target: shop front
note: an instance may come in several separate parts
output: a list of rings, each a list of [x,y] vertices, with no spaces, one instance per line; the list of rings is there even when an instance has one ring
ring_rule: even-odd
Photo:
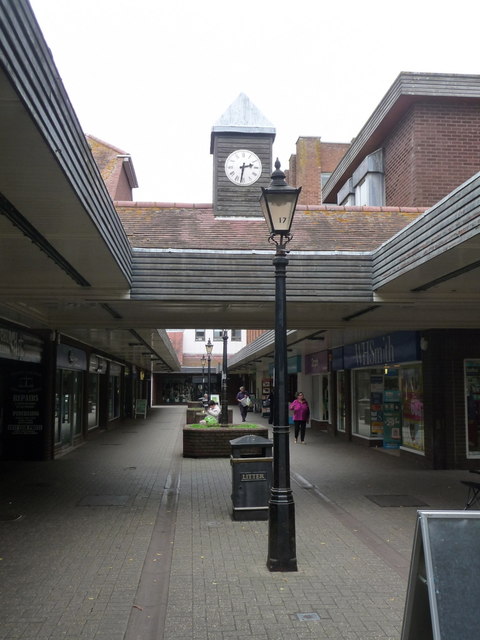
[[[105,378],[108,368],[108,363],[106,359],[98,355],[93,354],[90,356],[88,382],[87,385],[87,430],[89,431],[98,428],[101,423],[101,389],[105,386],[101,383]]]
[[[344,365],[344,347],[339,347],[331,350],[330,361],[331,374],[334,378],[335,399],[334,404],[335,428],[337,433],[347,434],[347,415],[348,407],[347,400],[348,396],[347,389],[347,376]]]
[[[87,369],[87,354],[84,350],[65,344],[57,344],[55,406],[54,438],[56,452],[62,449],[71,447],[82,438],[83,418],[83,405],[85,377]]]
[[[368,444],[393,449],[403,448],[412,452],[424,454],[425,448],[423,402],[423,380],[421,358],[420,341],[418,332],[404,331],[376,337],[344,347],[344,367],[351,370],[352,402],[352,437],[362,439]]]
[[[309,354],[305,356],[305,374],[311,377],[311,389],[310,410],[311,412],[310,419],[312,427],[328,428],[331,419],[330,392],[330,352],[327,350]]]
[[[0,460],[39,460],[44,458],[47,437],[46,414],[46,378],[43,367],[44,351],[44,342],[38,337],[23,331],[0,326]]]

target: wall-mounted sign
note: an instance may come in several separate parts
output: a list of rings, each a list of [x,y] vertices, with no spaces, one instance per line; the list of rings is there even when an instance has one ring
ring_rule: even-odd
[[[305,374],[317,374],[324,373],[328,372],[329,368],[329,351],[327,350],[316,352],[316,353],[305,355]]]
[[[42,397],[42,376],[40,372],[28,369],[11,372],[9,376],[8,390],[5,399],[5,414],[6,436],[33,436],[43,432]]]
[[[332,371],[339,371],[344,369],[344,347],[339,347],[331,350],[331,367]]]
[[[43,347],[43,343],[41,339],[36,336],[16,331],[2,327],[0,327],[0,358],[10,359],[20,361],[25,361],[37,363],[41,362]]]
[[[105,374],[107,370],[107,361],[99,356],[95,355],[90,355],[89,371],[90,373]]]
[[[346,369],[381,366],[387,364],[406,362],[412,362],[421,360],[420,341],[419,333],[414,331],[402,331],[376,337],[360,342],[344,346],[344,365]]]
[[[86,352],[77,348],[64,344],[60,344],[57,348],[57,368],[75,370],[87,370],[87,357]]]

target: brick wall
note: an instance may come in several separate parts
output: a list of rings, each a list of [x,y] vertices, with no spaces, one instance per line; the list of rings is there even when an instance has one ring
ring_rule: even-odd
[[[287,181],[292,186],[302,188],[298,203],[303,205],[322,204],[321,173],[332,173],[351,144],[345,143],[322,143],[319,137],[300,137],[296,144],[296,154],[291,156],[289,162],[289,169],[285,172]]]
[[[321,142],[321,171],[325,173],[332,173],[349,148],[351,143],[325,143]]]
[[[178,359],[181,365],[183,365],[183,342],[184,338],[183,331],[176,331],[168,332],[167,330],[167,334],[172,344]]]
[[[268,330],[262,329],[257,329],[253,330],[249,328],[246,332],[246,343],[249,344],[255,340],[267,331]]]
[[[480,168],[480,111],[476,105],[451,101],[436,101],[417,102],[398,123],[384,143],[385,161],[385,180],[386,206],[416,207],[433,205],[477,172]]]

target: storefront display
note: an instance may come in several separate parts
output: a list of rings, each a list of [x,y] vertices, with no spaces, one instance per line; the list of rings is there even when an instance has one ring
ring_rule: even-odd
[[[420,364],[402,367],[400,380],[401,388],[402,416],[402,439],[404,447],[423,452],[424,450],[424,429],[423,406],[423,392],[422,369]]]
[[[311,417],[312,418],[321,422],[329,422],[330,418],[330,390],[329,361],[329,350],[318,352],[305,356],[305,375],[313,375],[312,382],[312,397],[310,401]]]
[[[346,412],[345,384],[345,371],[336,371],[336,400],[337,422],[337,429],[342,432],[345,432]]]
[[[61,343],[57,348],[56,398],[55,399],[55,441],[56,445],[71,446],[76,436],[80,436],[82,432],[82,406],[84,374],[87,368],[87,357],[85,351]]]
[[[353,372],[354,395],[353,412],[353,433],[370,438],[381,438],[383,434],[383,371],[380,369],[366,369],[364,370],[358,370]]]
[[[480,457],[480,359],[469,359],[464,361],[465,398],[466,414],[467,444],[468,449],[466,454],[470,457]]]
[[[422,372],[420,352],[419,337],[418,333],[404,331],[377,337],[344,347],[344,364],[346,368],[353,368],[353,433],[374,440],[382,440],[384,448],[397,448],[401,446],[420,452],[424,452],[423,391]]]
[[[397,448],[401,445],[401,426],[402,422],[401,413],[401,404],[399,380],[399,368],[386,368],[384,374],[384,396],[383,413],[384,421],[383,446],[390,449]]]

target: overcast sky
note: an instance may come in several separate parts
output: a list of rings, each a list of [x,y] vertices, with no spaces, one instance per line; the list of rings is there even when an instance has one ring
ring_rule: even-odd
[[[83,130],[131,154],[140,187],[134,191],[134,200],[146,201],[204,203],[212,202],[212,157],[210,153],[210,129],[242,91],[276,127],[274,151],[286,169],[298,136],[319,136],[325,142],[348,142],[354,138],[401,71],[453,73],[480,73],[477,20],[472,18],[473,0],[458,0],[454,3],[423,0],[389,3],[384,0],[330,0],[121,0],[30,0]]]

